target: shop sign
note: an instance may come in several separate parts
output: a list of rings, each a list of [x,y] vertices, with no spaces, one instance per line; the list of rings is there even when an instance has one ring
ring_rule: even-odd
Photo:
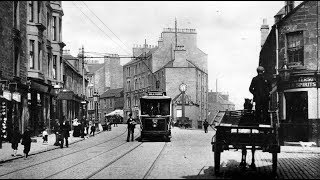
[[[21,94],[17,92],[13,92],[15,93],[12,93],[12,99],[18,102],[21,102]]]
[[[11,101],[12,97],[10,91],[4,90],[3,93],[3,97],[8,100]]]
[[[287,89],[302,88],[312,88],[317,86],[316,79],[315,77],[311,77],[304,76],[300,77],[297,78],[293,79],[291,79],[293,80],[289,82],[287,86]]]

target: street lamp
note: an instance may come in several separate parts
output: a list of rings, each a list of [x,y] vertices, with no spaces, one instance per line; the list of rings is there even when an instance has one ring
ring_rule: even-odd
[[[60,116],[60,105],[61,105],[59,100],[58,99],[58,95],[60,92],[62,88],[60,85],[56,84],[55,86],[54,84],[54,88],[56,96],[54,106],[55,104],[55,109],[54,107],[55,113],[55,122],[58,118],[59,123],[61,123],[60,120],[61,119]]]
[[[97,127],[99,122],[98,113],[98,102],[99,96],[98,92],[94,92],[93,97],[95,105],[95,122],[94,122],[97,129],[99,128]]]
[[[179,89],[181,93],[182,97],[182,123],[185,123],[185,93],[187,89],[187,85],[183,83],[181,85],[180,83]]]

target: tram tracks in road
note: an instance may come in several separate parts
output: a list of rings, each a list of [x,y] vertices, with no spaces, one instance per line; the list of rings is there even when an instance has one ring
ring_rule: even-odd
[[[147,179],[147,178],[151,173],[155,166],[157,161],[159,160],[162,155],[163,152],[167,145],[167,143],[166,141],[162,149],[157,157],[148,170],[144,176],[143,179]]]
[[[126,135],[127,129],[122,133],[112,138],[107,140],[100,143],[95,144],[92,146],[87,147],[76,151],[72,151],[69,153],[59,156],[52,158],[46,161],[44,161],[37,163],[24,167],[17,169],[14,170],[3,174],[0,174],[0,178],[1,177],[20,171],[37,166],[43,164],[48,163],[48,162],[56,160],[60,158],[63,158],[69,155],[73,155],[73,154],[81,152],[87,150],[91,148],[94,148],[98,146],[109,142],[117,138],[122,137],[125,133]],[[121,143],[121,144],[115,147],[108,151],[112,151],[111,150],[121,146],[126,143]],[[37,154],[33,154],[29,156],[33,156]]]
[[[88,176],[87,176],[83,179],[88,179],[93,177],[99,173],[117,162],[123,158],[124,158],[143,144],[145,143],[143,142],[138,143],[135,147],[130,149],[123,153],[119,156],[110,162],[92,173]],[[161,157],[167,145],[167,143],[166,141],[161,150],[155,159],[152,163],[150,167],[148,168],[147,172],[143,175],[142,179],[147,179],[147,178],[151,173],[155,167],[156,164]],[[99,179],[99,176],[98,177]]]
[[[75,164],[74,164],[71,166],[55,173],[50,175],[51,176],[48,176],[42,179],[50,179],[56,175],[61,173],[76,166],[88,161],[89,161],[98,157],[113,150],[118,148],[126,144],[129,144],[126,142],[124,142],[106,151],[104,151],[90,158],[88,158]],[[132,149],[129,150],[129,152],[133,150],[142,144],[141,142],[140,144]],[[114,162],[121,158],[122,157],[118,158],[117,158]],[[135,138],[139,137],[139,135],[136,135]],[[95,174],[90,175],[92,176]],[[87,178],[86,178],[84,179],[89,179]],[[99,172],[98,170],[97,172]]]

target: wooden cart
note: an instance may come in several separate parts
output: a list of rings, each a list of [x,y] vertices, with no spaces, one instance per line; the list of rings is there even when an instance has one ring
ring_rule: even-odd
[[[248,149],[261,150],[264,152],[272,153],[272,171],[273,175],[276,175],[277,167],[277,153],[280,153],[280,148],[278,134],[278,124],[279,126],[278,111],[269,111],[271,124],[269,125],[259,124],[255,124],[254,115],[254,111],[250,110],[238,110],[236,111],[219,111],[214,119],[216,134],[213,136],[211,144],[212,144],[212,150],[214,153],[214,169],[216,174],[218,174],[220,170],[220,164],[221,154],[224,150],[235,149],[241,149],[244,145]],[[240,123],[244,120],[250,123]]]

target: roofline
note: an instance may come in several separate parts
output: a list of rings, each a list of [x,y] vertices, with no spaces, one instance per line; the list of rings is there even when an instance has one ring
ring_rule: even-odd
[[[308,2],[310,1],[304,1],[302,2],[292,10],[286,15],[282,18],[276,23],[272,26],[277,25],[281,23],[294,13],[302,6]]]

